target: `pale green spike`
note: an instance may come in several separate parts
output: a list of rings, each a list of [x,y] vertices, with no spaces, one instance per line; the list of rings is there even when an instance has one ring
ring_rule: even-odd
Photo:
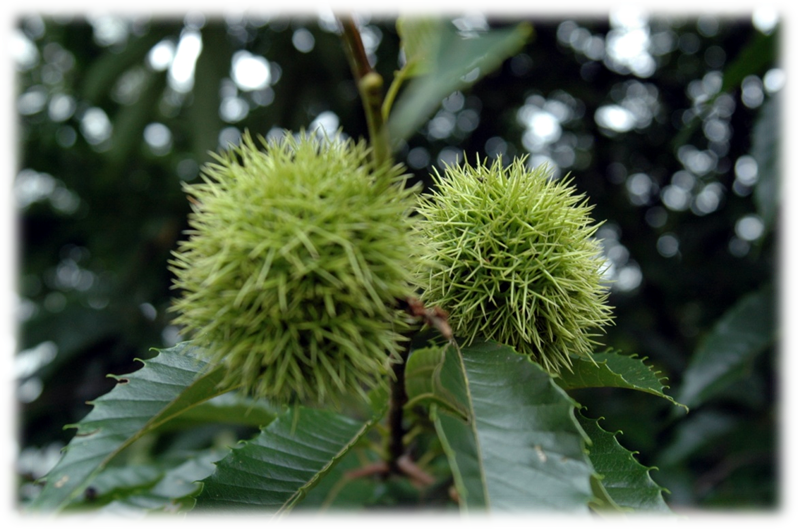
[[[445,271],[434,273],[424,272],[417,274],[417,284],[423,290],[422,299],[429,305],[439,305],[450,313],[450,323],[458,336],[468,344],[477,339],[493,338],[533,357],[548,370],[556,372],[563,367],[570,369],[569,352],[590,354],[594,332],[611,322],[611,309],[606,306],[607,290],[600,276],[600,247],[592,238],[598,226],[588,217],[592,208],[585,197],[576,193],[570,176],[553,182],[549,167],[527,169],[526,158],[518,158],[505,168],[500,161],[446,168],[442,176],[437,170],[432,174],[438,189],[421,200],[418,209],[423,221],[419,229],[428,242],[429,260],[442,265]]]
[[[208,359],[228,366],[225,383],[244,382],[249,392],[280,402],[300,400],[334,404],[345,394],[366,395],[363,389],[383,384],[388,373],[388,359],[398,357],[401,336],[395,330],[405,328],[391,308],[397,299],[413,294],[409,280],[416,263],[430,263],[421,253],[416,218],[411,216],[417,189],[407,189],[399,166],[373,166],[366,144],[349,141],[320,141],[304,134],[271,143],[260,137],[261,151],[252,137],[245,133],[239,146],[214,156],[214,162],[205,166],[200,183],[184,185],[185,192],[197,199],[189,216],[189,228],[169,264],[176,288],[182,291],[170,310],[179,313],[175,320],[208,351]],[[370,322],[359,327],[353,335],[352,322]]]

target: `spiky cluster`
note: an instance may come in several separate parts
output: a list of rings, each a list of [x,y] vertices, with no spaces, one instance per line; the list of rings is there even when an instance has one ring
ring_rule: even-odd
[[[562,367],[571,368],[570,354],[589,358],[597,331],[611,321],[610,308],[605,304],[609,293],[601,281],[602,262],[599,243],[593,237],[599,225],[592,224],[589,214],[592,208],[567,180],[554,181],[548,168],[527,169],[524,159],[517,159],[505,169],[500,162],[448,167],[443,177],[435,171],[437,191],[421,199],[418,210],[424,220],[420,225],[437,268],[420,272],[418,278],[425,302],[438,305],[450,312],[450,321],[455,333],[469,344],[478,338],[495,340],[512,346],[519,352],[528,354],[550,372],[558,373]]]
[[[210,359],[227,367],[224,384],[243,385],[250,393],[280,402],[337,402],[343,394],[364,394],[364,389],[381,384],[390,362],[398,356],[402,320],[395,301],[410,295],[415,244],[410,214],[415,204],[415,189],[406,189],[400,167],[373,167],[365,144],[339,140],[316,140],[304,134],[277,142],[264,142],[261,151],[249,137],[204,168],[203,183],[184,186],[193,206],[188,240],[181,242],[170,266],[176,277],[174,286],[183,291],[171,309],[179,313],[175,320],[197,343],[204,346]]]

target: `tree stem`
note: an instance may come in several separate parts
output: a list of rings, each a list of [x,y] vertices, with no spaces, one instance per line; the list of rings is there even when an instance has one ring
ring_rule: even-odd
[[[373,160],[377,166],[390,161],[391,155],[388,133],[382,113],[383,94],[382,96],[383,78],[371,68],[357,25],[351,17],[338,17],[343,31],[344,46],[363,105],[369,131]]]

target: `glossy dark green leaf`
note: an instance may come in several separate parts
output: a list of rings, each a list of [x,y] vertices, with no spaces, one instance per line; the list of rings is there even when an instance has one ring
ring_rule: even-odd
[[[677,405],[685,407],[663,392],[668,386],[664,385],[663,380],[653,368],[645,364],[645,358],[639,358],[634,355],[625,355],[617,352],[610,351],[602,353],[595,353],[593,357],[594,363],[588,359],[580,358],[574,361],[572,372],[563,371],[557,380],[558,384],[565,389],[577,389],[595,387],[612,387],[632,389],[652,394],[666,399]]]
[[[468,411],[467,421],[441,408],[434,411],[433,416],[438,433],[450,462],[462,511],[489,510],[499,512],[541,510],[587,514],[592,495],[590,482],[594,472],[585,452],[586,437],[574,415],[577,404],[560,388],[544,370],[510,348],[493,343],[486,343],[464,348],[461,355],[455,348],[447,348],[441,375],[460,380],[460,384],[447,387]]]
[[[623,447],[617,440],[618,433],[607,432],[598,424],[598,420],[587,418],[578,413],[579,421],[593,443],[588,447],[590,460],[601,479],[601,484],[615,504],[625,509],[638,512],[668,513],[670,510],[662,496],[664,489],[651,480],[650,471],[654,468],[641,465],[635,458],[634,453]]]
[[[775,96],[768,99],[762,106],[753,129],[751,141],[751,154],[756,161],[758,178],[754,192],[754,199],[758,213],[768,229],[772,228],[775,220],[780,194],[779,190],[780,166],[780,145],[782,137],[781,117],[782,113],[782,105],[780,96]]]
[[[92,402],[94,409],[75,426],[78,431],[65,449],[62,457],[56,465],[45,477],[45,487],[31,505],[32,510],[58,511],[83,491],[93,477],[117,454],[133,442],[172,418],[193,407],[224,392],[219,386],[222,375],[219,370],[205,370],[207,364],[191,355],[192,347],[184,343],[169,349],[161,350],[159,355],[146,361],[142,369],[122,377],[115,377],[119,382],[111,391]]]
[[[721,317],[706,337],[702,340],[685,372],[679,394],[678,400],[688,406],[695,407],[710,399],[742,375],[746,366],[759,354],[774,343],[776,334],[775,317],[775,301],[773,287],[769,285],[744,297]]]
[[[366,421],[357,420],[326,410],[296,408],[279,417],[254,438],[233,449],[229,455],[217,463],[217,470],[203,482],[203,488],[197,499],[197,508],[203,510],[244,510],[259,509],[281,514],[288,512],[351,450],[358,441],[375,423],[382,414],[376,415]]]

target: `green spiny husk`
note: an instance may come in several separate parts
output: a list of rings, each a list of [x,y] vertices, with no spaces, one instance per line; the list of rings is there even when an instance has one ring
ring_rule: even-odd
[[[342,395],[365,394],[365,390],[383,384],[390,364],[398,358],[405,323],[396,302],[412,293],[411,283],[416,245],[410,214],[416,202],[416,189],[407,188],[400,166],[373,166],[366,145],[336,138],[320,140],[302,133],[277,142],[262,141],[261,151],[247,134],[239,146],[216,156],[216,163],[205,166],[202,183],[183,186],[192,203],[187,240],[181,242],[169,266],[176,276],[174,287],[183,291],[170,309],[179,313],[174,321],[200,345],[204,346],[211,361],[224,364],[228,371],[222,384],[242,385],[249,393],[279,402],[338,403]]]
[[[577,195],[569,179],[551,180],[551,170],[544,166],[529,170],[521,157],[505,168],[499,159],[488,167],[487,163],[446,168],[443,177],[435,170],[436,191],[421,198],[418,211],[424,220],[419,225],[435,268],[422,269],[417,278],[424,302],[441,306],[450,313],[450,322],[455,334],[469,344],[478,339],[496,340],[528,355],[553,374],[572,366],[571,355],[590,357],[599,330],[611,321],[611,309],[607,304],[608,290],[602,282],[603,260],[599,243],[594,236],[600,224],[593,224],[589,214],[592,208],[583,195]]]

